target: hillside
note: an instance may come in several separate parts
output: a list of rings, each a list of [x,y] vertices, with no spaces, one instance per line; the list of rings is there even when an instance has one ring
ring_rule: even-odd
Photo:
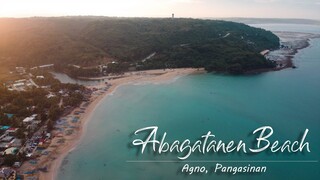
[[[101,64],[107,64],[115,60],[117,64],[108,66],[107,72],[114,72],[125,71],[130,67],[138,69],[172,68],[183,67],[204,67],[208,70],[235,72],[239,73],[255,69],[273,67],[272,63],[264,59],[259,52],[265,49],[277,48],[279,44],[279,38],[270,32],[265,30],[251,27],[244,24],[224,21],[191,19],[181,19],[131,18],[85,17],[61,17],[57,18],[37,18],[15,19],[0,19],[0,65],[21,66],[31,66],[49,63],[53,63],[61,69],[77,76],[82,70],[67,70],[70,63],[84,67],[91,67]],[[89,73],[84,75],[90,76],[99,74]],[[144,59],[152,54],[149,59]]]

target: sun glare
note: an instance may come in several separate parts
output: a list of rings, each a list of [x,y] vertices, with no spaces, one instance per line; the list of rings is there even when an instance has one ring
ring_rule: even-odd
[[[142,16],[145,14],[152,14],[157,15],[154,8],[158,8],[159,10],[163,10],[162,4],[163,5],[167,3],[163,2],[156,5],[155,1],[151,0],[140,0],[136,1],[128,0],[93,0],[89,1],[69,0],[68,1],[62,0],[49,1],[39,0],[30,0],[26,1],[22,0],[6,0],[0,4],[0,17],[14,17],[37,16],[53,16],[76,15],[94,15],[117,16]],[[172,1],[167,1],[168,4]]]
[[[84,15],[107,16],[141,17],[166,17],[171,16],[172,11],[181,17],[254,17],[299,18],[305,18],[318,19],[319,17],[318,9],[320,5],[316,0],[311,0],[307,2],[299,3],[280,1],[240,0],[226,0],[224,1],[220,0],[0,0],[0,17],[19,17],[42,16],[71,16]]]

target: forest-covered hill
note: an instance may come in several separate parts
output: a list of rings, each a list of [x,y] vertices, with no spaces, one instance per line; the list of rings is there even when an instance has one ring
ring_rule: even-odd
[[[269,31],[248,26],[244,24],[217,20],[154,18],[127,18],[93,17],[82,17],[28,18],[16,19],[4,18],[0,20],[0,65],[31,66],[49,63],[53,63],[65,69],[70,63],[84,67],[95,66],[101,64],[107,64],[113,61],[118,62],[118,67],[112,70],[124,71],[131,67],[141,69],[192,67],[204,67],[208,70],[236,72],[243,72],[256,69],[272,67],[273,63],[266,60],[259,52],[265,49],[271,49],[279,47],[279,38]],[[144,59],[154,53],[151,58]]]

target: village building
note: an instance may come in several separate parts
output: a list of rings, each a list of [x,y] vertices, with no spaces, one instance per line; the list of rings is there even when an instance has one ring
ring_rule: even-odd
[[[30,123],[34,121],[37,116],[37,114],[33,114],[32,116],[28,117],[26,117],[23,121],[23,123]]]
[[[16,179],[16,171],[14,169],[6,167],[4,167],[0,169],[0,180]]]
[[[36,79],[44,79],[46,77],[42,76],[36,76]]]

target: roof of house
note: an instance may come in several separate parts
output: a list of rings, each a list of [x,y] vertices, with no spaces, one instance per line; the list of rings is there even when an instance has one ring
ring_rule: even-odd
[[[13,147],[7,149],[3,152],[6,154],[16,154],[18,149],[19,148]]]
[[[7,136],[2,139],[0,140],[3,142],[8,142],[13,140],[15,138],[12,136]]]
[[[5,113],[8,118],[12,118],[14,114],[11,114]]]
[[[38,114],[33,114],[32,116],[28,117],[27,117],[22,121],[25,123],[30,122],[34,120],[35,120],[35,119],[37,115]]]
[[[11,174],[15,172],[14,170],[10,168],[4,167],[5,168],[1,168],[0,171],[0,178],[8,178]]]

